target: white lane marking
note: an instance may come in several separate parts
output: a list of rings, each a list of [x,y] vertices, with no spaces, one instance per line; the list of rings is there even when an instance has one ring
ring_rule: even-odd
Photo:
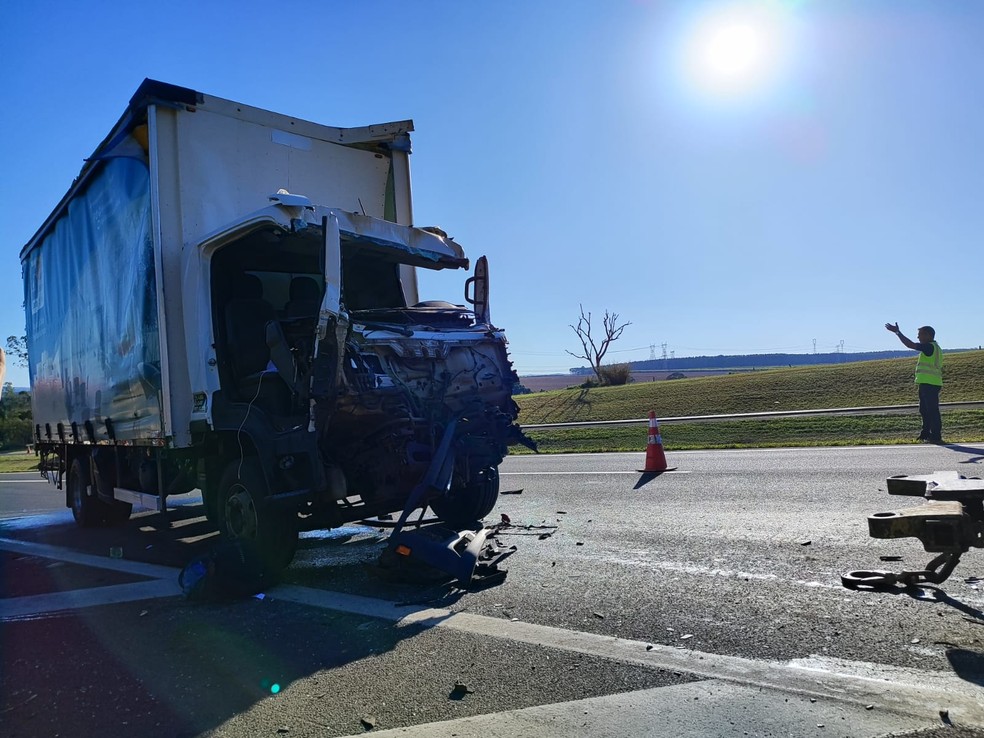
[[[384,619],[403,625],[450,628],[464,632],[601,657],[652,668],[674,669],[712,679],[835,700],[861,706],[871,705],[924,718],[937,718],[940,710],[948,710],[955,721],[984,726],[984,704],[980,700],[980,687],[961,680],[953,674],[882,667],[872,674],[865,675],[866,664],[857,664],[857,674],[845,674],[814,663],[808,664],[769,662],[681,649],[638,641],[442,609],[395,605],[390,602],[337,592],[284,584],[273,591],[271,597],[317,607]]]
[[[774,573],[750,572],[737,569],[719,568],[672,561],[657,561],[642,559],[631,559],[616,555],[580,556],[572,554],[572,558],[588,562],[596,562],[600,559],[605,562],[625,566],[697,576],[718,577],[730,579],[741,579],[768,582],[781,581],[790,585],[815,589],[825,589],[843,592],[847,594],[851,592],[838,582],[795,579],[786,578]],[[963,604],[984,607],[984,598],[961,593],[960,600]],[[922,589],[923,595],[916,598],[930,601],[936,601],[931,590]]]
[[[0,537],[0,550],[58,560],[98,568],[145,576],[158,579],[174,579],[178,570],[171,567],[86,554],[55,546]]]
[[[537,736],[541,738],[567,738],[571,736],[672,735],[681,738],[745,735],[794,735],[804,738],[823,737],[849,726],[850,734],[856,738],[891,735],[940,724],[938,718],[915,722],[900,715],[827,701],[811,702],[805,697],[791,699],[780,692],[770,692],[713,680],[667,686],[456,719],[372,732],[383,738],[441,738],[486,736]]]
[[[23,619],[33,619],[46,614],[95,606],[174,596],[182,594],[176,578],[170,578],[125,584],[105,586],[13,598],[0,599],[0,620]]]
[[[651,668],[675,670],[726,682],[836,700],[856,705],[870,705],[923,718],[938,716],[940,710],[947,710],[955,722],[984,726],[984,703],[980,699],[980,688],[946,672],[932,672],[855,662],[814,659],[785,662],[770,662],[676,648],[662,645],[436,608],[396,604],[390,601],[294,585],[280,585],[270,590],[269,598],[385,620],[402,626],[445,627],[464,632],[601,657]],[[181,594],[175,578],[179,569],[85,555],[52,546],[0,539],[0,548],[160,578],[156,581],[51,594],[52,607],[60,594],[71,600],[67,607],[88,607],[114,601],[128,601]],[[0,602],[25,617],[37,612],[24,605],[35,598],[15,598]]]
[[[621,471],[541,471],[519,472],[499,472],[499,476],[529,476],[544,475],[548,476],[561,475],[581,476],[600,475],[604,476],[615,475],[626,475],[641,476],[647,474],[657,474],[655,472]],[[660,476],[667,475],[687,474],[692,473],[690,470],[669,470],[658,473]]]
[[[48,480],[42,479],[32,479],[16,480],[0,479],[0,484],[13,484],[36,483],[49,484]]]

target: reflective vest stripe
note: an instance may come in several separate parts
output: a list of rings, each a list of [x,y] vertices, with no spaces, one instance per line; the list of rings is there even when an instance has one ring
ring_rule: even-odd
[[[915,382],[919,384],[929,384],[938,386],[942,386],[942,366],[943,358],[942,351],[937,343],[933,340],[932,344],[934,348],[933,356],[927,356],[920,351],[917,361],[915,376]]]

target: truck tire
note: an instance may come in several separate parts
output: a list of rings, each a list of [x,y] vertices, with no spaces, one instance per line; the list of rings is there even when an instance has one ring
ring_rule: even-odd
[[[94,489],[98,502],[97,508],[101,510],[103,524],[110,526],[121,525],[130,519],[132,511],[132,503],[112,499],[113,489],[117,483],[114,459],[99,455],[104,448],[97,447],[86,461],[90,467]]]
[[[237,460],[230,463],[223,474],[217,495],[216,514],[220,535],[227,540],[244,540],[254,544],[264,566],[272,573],[278,573],[289,565],[295,555],[298,536],[296,525],[289,515],[266,504],[264,499],[267,494],[267,488],[261,467],[255,459],[246,459],[241,462]]]
[[[218,493],[207,488],[202,492],[204,512],[207,522],[216,527],[219,525],[218,516]]]
[[[210,524],[218,528],[219,523],[218,516],[219,490],[223,477],[224,469],[220,460],[216,458],[210,458],[205,461],[204,479],[200,480],[205,517]]]
[[[80,457],[73,460],[69,469],[68,482],[68,496],[73,515],[77,525],[84,528],[94,527],[101,524],[104,519],[104,506],[98,498],[94,486],[92,485],[88,460]]]
[[[499,493],[499,475],[496,467],[488,467],[480,472],[465,485],[452,488],[447,496],[432,500],[430,505],[435,514],[443,521],[454,527],[464,527],[482,519],[495,507]]]

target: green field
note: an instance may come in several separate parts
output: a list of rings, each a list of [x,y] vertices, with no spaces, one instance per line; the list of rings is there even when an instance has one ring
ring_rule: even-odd
[[[37,470],[38,466],[38,458],[32,453],[20,452],[7,452],[0,454],[0,473],[11,472],[20,472]]]
[[[914,360],[909,358],[822,366],[786,368],[700,378],[630,384],[622,387],[576,388],[519,396],[520,424],[533,424],[645,418],[650,410],[663,417],[914,404],[918,400],[913,380]],[[661,426],[664,447],[669,450],[721,448],[912,443],[920,428],[919,414],[906,414],[820,417],[669,424]],[[613,451],[644,451],[647,431],[643,425],[600,428],[554,429],[528,432],[544,452]],[[946,355],[942,402],[984,401],[984,351]],[[972,443],[984,441],[984,409],[943,412],[944,438],[949,443]]]

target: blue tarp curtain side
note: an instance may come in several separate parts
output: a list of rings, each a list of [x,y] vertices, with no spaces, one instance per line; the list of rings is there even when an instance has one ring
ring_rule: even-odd
[[[76,195],[43,241],[24,260],[25,303],[35,423],[55,429],[62,422],[67,432],[74,421],[81,430],[85,421],[91,421],[98,441],[108,438],[104,420],[111,417],[118,440],[158,439],[162,432],[160,405],[160,345],[148,167],[142,159],[125,157],[105,159],[83,192]]]

